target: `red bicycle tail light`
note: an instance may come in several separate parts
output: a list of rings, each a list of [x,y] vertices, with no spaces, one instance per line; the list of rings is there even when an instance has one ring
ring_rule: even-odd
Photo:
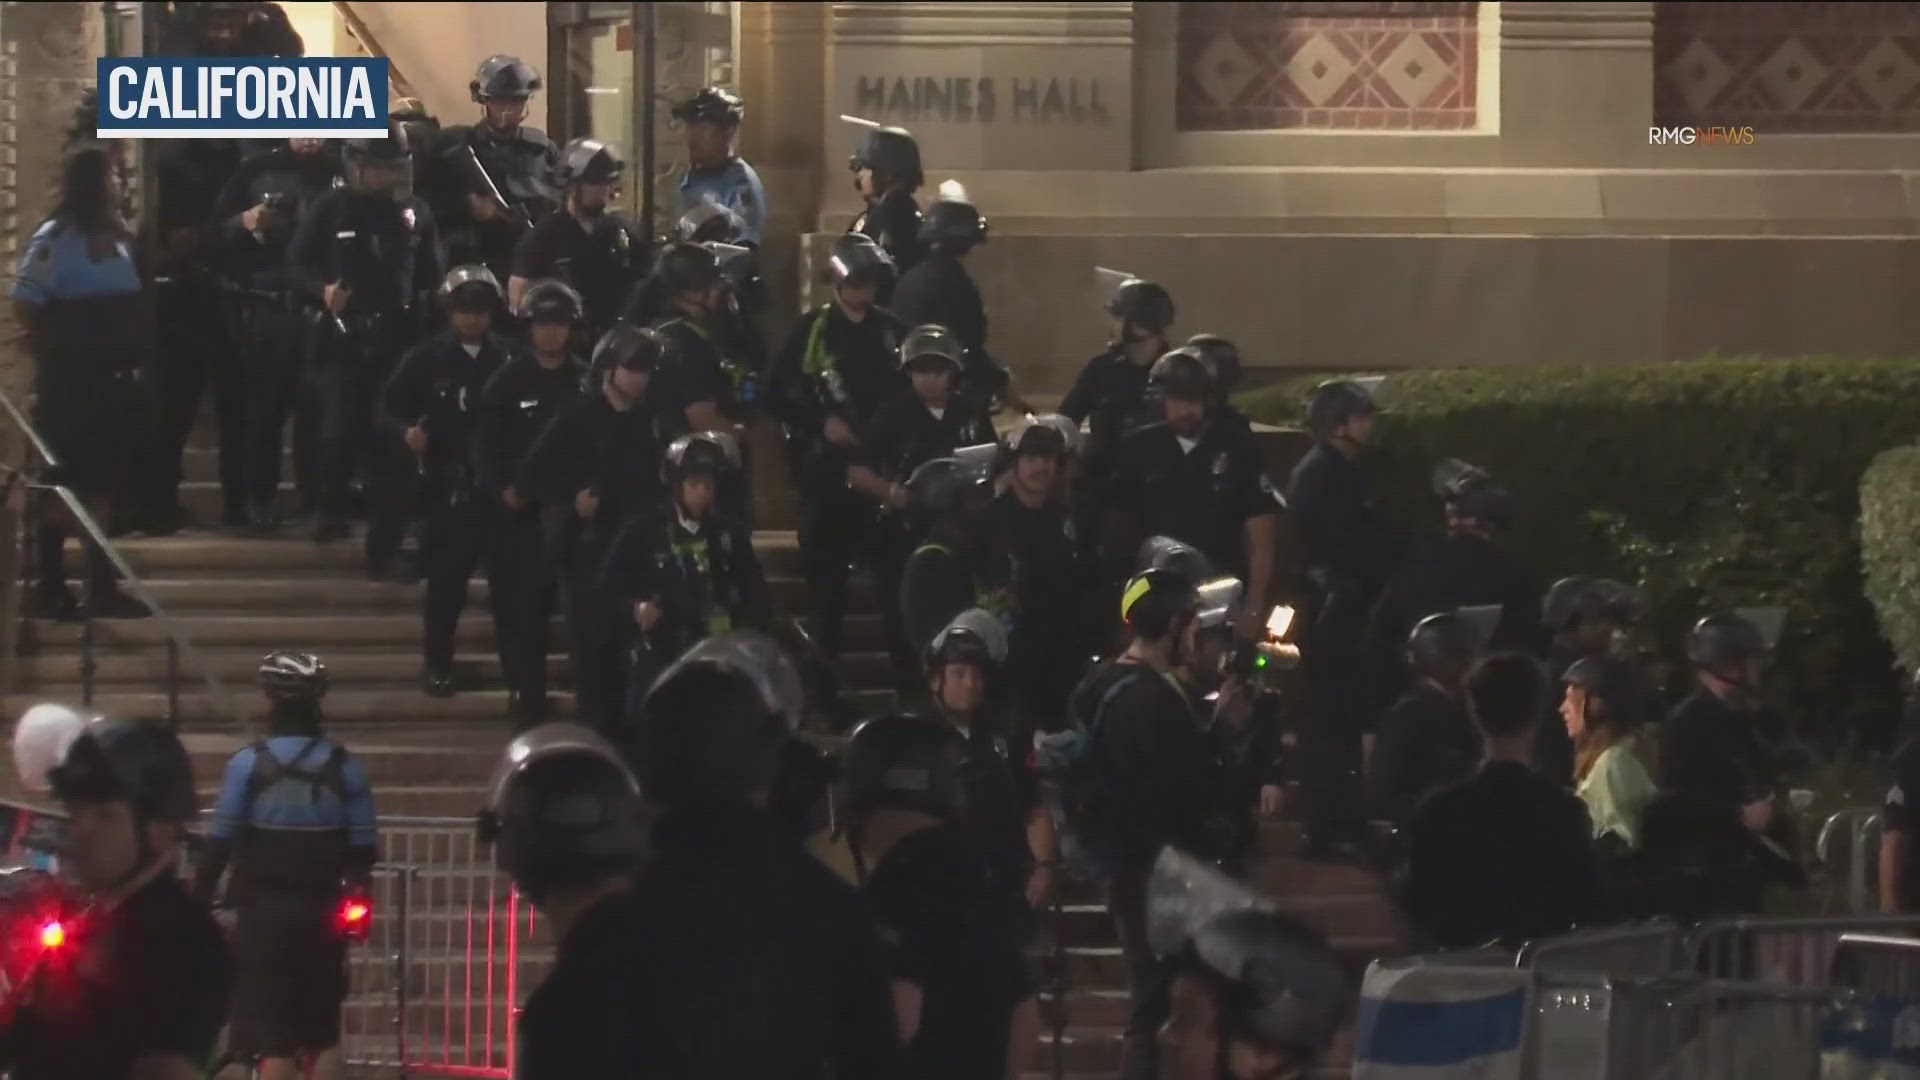
[[[50,950],[63,948],[67,941],[67,931],[64,923],[58,920],[50,920],[42,925],[39,929],[39,940],[42,947]]]

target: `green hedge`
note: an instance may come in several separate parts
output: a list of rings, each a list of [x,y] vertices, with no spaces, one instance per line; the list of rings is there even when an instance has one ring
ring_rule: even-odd
[[[1920,671],[1920,446],[1907,446],[1880,453],[1863,477],[1860,490],[1862,559],[1865,571],[1866,592],[1878,613],[1881,627],[1902,667]]]
[[[1920,361],[1812,358],[1727,358],[1622,367],[1514,367],[1393,373],[1384,388],[1378,460],[1386,514],[1406,532],[1434,530],[1440,510],[1427,488],[1430,469],[1439,458],[1459,457],[1487,468],[1513,488],[1518,502],[1512,542],[1522,559],[1546,580],[1570,573],[1605,573],[1638,583],[1647,612],[1644,647],[1669,664],[1672,684],[1685,681],[1676,663],[1686,629],[1699,614],[1713,607],[1782,604],[1790,611],[1777,664],[1778,687],[1806,731],[1825,730],[1848,711],[1897,701],[1892,658],[1863,593],[1858,521],[1860,478],[1877,453],[1920,440]],[[1245,394],[1240,404],[1254,419],[1294,423],[1310,379]]]

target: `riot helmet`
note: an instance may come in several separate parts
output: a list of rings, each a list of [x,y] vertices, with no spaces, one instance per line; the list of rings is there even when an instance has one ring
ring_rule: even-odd
[[[754,630],[735,630],[695,644],[659,675],[645,696],[628,751],[650,796],[666,807],[747,802],[772,786],[779,774],[781,760],[805,713],[804,688],[798,669],[771,637]]]
[[[963,252],[987,239],[989,229],[985,219],[957,182],[947,181],[941,185],[940,196],[927,207],[920,228],[920,238],[924,243],[941,245],[950,250]]]
[[[1237,346],[1229,340],[1221,336],[1209,333],[1201,333],[1190,337],[1183,348],[1195,351],[1213,370],[1217,389],[1222,399],[1235,390],[1241,381],[1243,370]]]
[[[98,718],[89,722],[69,745],[60,763],[47,774],[54,795],[67,802],[128,802],[139,817],[148,821],[187,823],[199,814],[190,758],[176,734],[158,722]]]
[[[956,450],[953,455],[928,461],[917,467],[905,482],[912,508],[928,516],[936,517],[963,505],[970,495],[987,488],[997,467],[999,444],[981,444]]]
[[[1218,399],[1217,381],[1214,372],[1195,350],[1184,347],[1169,352],[1158,359],[1149,370],[1147,386],[1149,396],[1156,400],[1170,399],[1201,402],[1211,407]]]
[[[899,351],[901,369],[909,369],[918,361],[925,359],[938,359],[949,365],[957,377],[965,368],[965,348],[956,334],[948,328],[935,324],[926,324],[910,330],[903,339]]]
[[[1582,622],[1608,622],[1619,628],[1631,622],[1634,614],[1635,602],[1632,589],[1618,581],[1572,576],[1555,581],[1543,599],[1543,624],[1550,633],[1561,633],[1575,629]]]
[[[718,256],[705,245],[682,242],[676,242],[666,247],[656,261],[654,272],[666,296],[675,296],[687,293],[703,293],[719,285],[723,281]]]
[[[1416,673],[1444,684],[1459,683],[1484,649],[1484,639],[1470,620],[1457,611],[1446,611],[1427,616],[1418,622],[1410,633],[1407,642],[1407,658]]]
[[[553,174],[555,185],[564,188],[577,183],[613,183],[619,179],[625,163],[617,147],[612,144],[591,138],[580,137],[570,140],[562,152]]]
[[[718,242],[731,244],[738,243],[744,234],[745,222],[735,211],[707,197],[684,213],[675,224],[672,238],[676,241],[694,243]]]
[[[398,100],[389,115],[390,120],[397,122],[407,133],[408,145],[416,151],[429,147],[440,130],[440,122],[430,114],[423,102],[416,98],[403,98]]]
[[[1029,414],[1007,431],[1002,438],[1002,445],[1009,459],[1030,455],[1048,456],[1063,459],[1071,456],[1079,450],[1081,433],[1078,425],[1069,418],[1057,413],[1036,415]]]
[[[264,695],[272,702],[317,702],[325,696],[328,688],[328,674],[326,666],[318,656],[310,652],[294,650],[277,650],[263,658],[257,670],[257,681]]]
[[[1750,663],[1764,660],[1769,647],[1760,627],[1751,619],[1739,613],[1715,613],[1702,618],[1692,629],[1688,643],[1688,659],[1695,668],[1738,682],[1744,679],[1743,669]]]
[[[406,125],[389,120],[389,134],[385,138],[358,136],[342,140],[343,159],[349,170],[349,177],[356,188],[400,187],[408,182],[408,169],[412,147]],[[392,180],[391,185],[383,184],[377,171],[373,177],[365,174],[370,170],[388,170]]]
[[[498,281],[488,268],[479,264],[468,264],[455,267],[444,278],[438,291],[439,300],[448,310],[491,311],[501,302],[502,292]]]
[[[1372,395],[1357,381],[1349,379],[1336,379],[1320,383],[1308,395],[1305,412],[1305,423],[1310,434],[1319,441],[1331,440],[1343,425],[1357,418],[1377,415],[1379,410]]]
[[[1104,278],[1121,277],[1113,286],[1105,305],[1107,313],[1147,333],[1162,333],[1174,320],[1176,308],[1169,292],[1162,285],[1122,272],[1095,268]]]
[[[964,807],[964,773],[968,750],[966,741],[953,726],[928,718],[910,714],[882,716],[863,722],[851,733],[842,764],[850,805],[856,813],[886,807],[915,810],[949,821],[959,817]]]
[[[985,672],[995,671],[1005,662],[1009,646],[1006,628],[992,613],[980,608],[971,608],[958,614],[936,634],[926,647],[925,664],[929,672],[934,672],[951,663],[970,663]]]
[[[1120,618],[1130,632],[1143,639],[1158,640],[1171,634],[1177,640],[1186,621],[1191,619],[1198,609],[1200,598],[1193,580],[1177,572],[1166,569],[1149,569],[1136,574],[1125,586],[1120,603]]]
[[[470,86],[470,97],[476,104],[495,99],[524,101],[542,89],[542,80],[530,65],[517,57],[497,53],[482,61]]]
[[[672,110],[672,118],[684,124],[703,121],[716,123],[725,126],[737,125],[743,118],[744,108],[741,98],[729,90],[715,86],[708,86],[691,97],[676,104]]]
[[[903,128],[872,125],[868,122],[859,122],[864,128],[857,147],[849,162],[850,171],[871,170],[874,177],[874,190],[878,195],[897,184],[910,190],[917,189],[924,183],[919,147],[912,134]]]
[[[720,431],[703,431],[679,436],[668,446],[662,464],[662,479],[669,484],[674,484],[687,477],[696,475],[716,478],[740,467],[740,450],[733,435]]]
[[[565,282],[551,278],[543,278],[530,283],[522,295],[519,315],[532,323],[575,323],[581,319],[585,305],[578,292]]]
[[[1216,577],[1206,556],[1190,545],[1167,536],[1153,536],[1143,542],[1137,553],[1135,564],[1136,572],[1152,569],[1162,569],[1176,572],[1190,581],[1205,581]]]
[[[486,802],[476,825],[480,842],[493,844],[496,866],[538,904],[557,889],[588,886],[635,868],[648,850],[650,814],[639,783],[616,749],[599,734],[581,725],[555,722],[541,725],[516,737],[508,746],[489,785]]]
[[[860,233],[847,233],[835,238],[828,263],[836,286],[862,287],[870,284],[884,290],[894,282],[895,265],[891,257],[870,237]]]
[[[666,351],[664,341],[657,332],[650,328],[637,327],[625,322],[616,322],[603,334],[595,345],[591,359],[591,368],[597,377],[618,368],[633,371],[653,371],[661,365]]]
[[[1512,512],[1512,496],[1507,488],[1499,484],[1483,469],[1457,459],[1447,459],[1435,467],[1433,479],[1433,491],[1443,500],[1450,519],[1463,525],[1474,524],[1486,529],[1498,529],[1507,526]]]

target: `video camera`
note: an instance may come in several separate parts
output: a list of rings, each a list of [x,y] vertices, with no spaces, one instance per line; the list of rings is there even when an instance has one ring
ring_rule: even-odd
[[[1299,664],[1300,654],[1298,647],[1283,640],[1291,630],[1296,610],[1288,605],[1277,605],[1269,613],[1263,637],[1258,640],[1237,639],[1227,661],[1227,674],[1265,690],[1271,689],[1270,680],[1276,674],[1290,670]]]

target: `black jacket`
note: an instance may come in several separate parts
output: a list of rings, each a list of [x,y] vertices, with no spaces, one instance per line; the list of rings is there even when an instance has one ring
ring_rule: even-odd
[[[865,465],[883,477],[904,482],[920,464],[949,455],[958,448],[994,441],[995,434],[984,407],[965,395],[954,395],[938,418],[912,390],[904,391],[882,406],[863,435],[863,444],[853,456],[853,462]]]
[[[766,409],[785,426],[796,478],[807,484],[844,485],[846,454],[824,442],[823,427],[829,416],[838,416],[859,435],[884,403],[908,389],[897,364],[897,352],[906,328],[888,311],[875,307],[858,324],[852,321],[834,304],[823,304],[797,322],[772,363]]]
[[[678,313],[661,320],[655,327],[667,345],[667,358],[656,377],[655,393],[666,434],[675,435],[689,430],[685,408],[703,401],[712,403],[723,415],[742,420],[744,408],[757,402],[764,364],[757,338],[742,332],[744,326],[727,313],[718,313],[700,323]]]
[[[1537,654],[1542,644],[1541,614],[1542,592],[1537,580],[1520,567],[1511,554],[1489,541],[1473,535],[1453,534],[1418,549],[1389,579],[1372,612],[1369,636],[1377,656],[1397,660],[1404,652],[1409,633],[1423,617],[1468,605],[1501,605],[1501,618],[1488,647]]]
[[[1498,939],[1517,940],[1552,935],[1606,914],[1587,812],[1579,798],[1521,764],[1489,761],[1468,781],[1432,795],[1416,810],[1405,831],[1406,871],[1403,899],[1410,920],[1425,939],[1446,948],[1476,947]]]
[[[1289,516],[1301,541],[1304,568],[1312,594],[1321,598],[1331,593],[1350,603],[1370,605],[1391,572],[1391,554],[1386,532],[1376,513],[1370,480],[1354,461],[1330,445],[1319,442],[1294,466],[1287,492]]]
[[[314,304],[320,304],[326,284],[342,283],[352,290],[345,314],[389,315],[408,310],[422,311],[443,278],[436,224],[425,203],[412,196],[393,197],[341,188],[326,192],[303,216],[288,249],[288,270],[298,291]]]
[[[238,286],[280,291],[286,287],[287,247],[305,213],[325,194],[333,189],[342,172],[336,156],[324,149],[312,155],[300,156],[285,145],[247,157],[221,190],[212,210],[212,229],[220,244],[222,270]],[[259,235],[245,229],[240,215],[270,198],[289,203]]]
[[[879,203],[870,205],[853,220],[847,231],[867,235],[892,258],[897,272],[903,275],[917,265],[925,251],[920,239],[921,214],[917,202],[909,192],[893,191],[884,196]]]
[[[980,293],[961,259],[948,252],[932,249],[913,269],[902,274],[892,296],[890,308],[907,329],[929,324],[941,325],[954,332],[965,349],[965,387],[976,396],[991,398],[1005,388],[1009,374],[993,360],[987,348],[988,321]]]
[[[1122,442],[1113,478],[1114,505],[1138,514],[1143,535],[1166,535],[1201,550],[1216,570],[1245,578],[1247,554],[1244,529],[1247,522],[1259,516],[1277,515],[1280,507],[1265,471],[1262,457],[1248,430],[1232,423],[1208,423],[1192,450],[1183,450],[1171,427],[1161,422],[1135,431]]]
[[[1050,503],[1034,510],[1023,505],[1011,490],[997,495],[985,510],[978,528],[980,543],[979,584],[994,606],[1010,602],[1013,612],[1009,662],[1018,671],[1025,666],[1056,661],[1063,656],[1080,659],[1082,599],[1091,584],[1081,567],[1071,511],[1064,503]]]
[[[477,355],[469,355],[452,330],[445,330],[418,344],[403,357],[385,386],[380,403],[380,418],[392,436],[399,439],[411,426],[422,426],[428,438],[421,469],[437,489],[447,494],[470,492],[474,487],[474,441],[483,388],[511,353],[507,340],[489,333]]]
[[[751,531],[743,525],[711,515],[697,533],[689,530],[676,514],[647,513],[633,517],[619,530],[601,571],[605,595],[626,610],[639,601],[651,601],[663,610],[663,618],[648,637],[659,655],[672,657],[707,636],[737,628],[765,629],[771,615],[768,587],[753,547]],[[715,618],[726,619],[726,626],[714,625]]]
[[[1367,782],[1368,803],[1375,818],[1404,824],[1421,801],[1435,791],[1457,784],[1473,774],[1482,755],[1481,740],[1462,702],[1442,692],[1430,682],[1422,681],[1397,700],[1379,725],[1369,763]]]
[[[1103,461],[1111,456],[1126,435],[1159,419],[1149,407],[1146,391],[1151,362],[1147,366],[1128,361],[1121,346],[1115,345],[1088,361],[1060,405],[1059,411],[1077,422],[1087,422],[1089,429],[1087,453],[1090,458]]]
[[[497,496],[518,479],[521,468],[536,440],[559,411],[580,396],[585,366],[577,357],[554,369],[544,369],[532,355],[524,353],[505,362],[482,389],[475,432],[475,472],[482,489]],[[525,498],[532,498],[528,492],[519,492]]]
[[[503,214],[487,221],[480,221],[469,218],[442,227],[443,263],[449,268],[472,264],[484,265],[491,271],[504,288],[513,272],[513,260],[519,244],[528,228],[522,223]]]
[[[1124,870],[1144,873],[1164,846],[1171,844],[1202,857],[1223,858],[1233,855],[1229,822],[1223,794],[1232,788],[1222,753],[1202,724],[1201,705],[1175,678],[1138,666],[1112,684],[1099,711],[1091,752],[1104,802],[1099,813],[1108,818],[1116,846],[1114,854]]]
[[[603,391],[582,395],[561,408],[533,445],[521,467],[521,480],[515,485],[522,494],[574,519],[574,502],[579,492],[591,487],[599,497],[599,507],[589,525],[610,541],[616,528],[630,516],[658,506],[664,497],[660,471],[661,447],[655,415],[645,399],[624,413],[611,406]]]
[[[523,125],[504,135],[483,124],[444,127],[427,151],[417,157],[421,174],[417,179],[418,187],[438,211],[453,221],[465,217],[464,195],[473,179],[473,163],[477,159],[509,205],[512,216],[526,215],[535,224],[558,211],[561,197],[552,180],[559,151],[543,131]]]
[[[593,219],[590,227],[584,227],[569,213],[555,213],[540,221],[521,236],[513,256],[511,275],[531,281],[548,277],[567,283],[581,295],[584,311],[583,321],[590,336],[598,336],[620,316],[629,294],[650,260],[648,245],[635,226],[620,214],[609,210]]]

